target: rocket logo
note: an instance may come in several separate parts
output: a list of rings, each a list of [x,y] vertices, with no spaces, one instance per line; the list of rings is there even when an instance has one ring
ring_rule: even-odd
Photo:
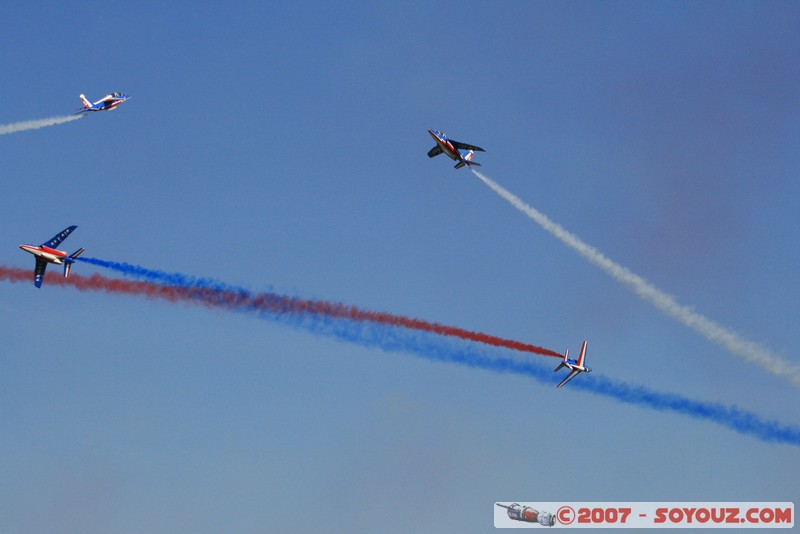
[[[543,526],[552,527],[555,523],[556,519],[554,515],[548,512],[541,512],[531,507],[523,506],[518,503],[507,505],[499,503],[494,503],[498,506],[506,509],[509,517],[513,520],[531,523],[537,523]]]

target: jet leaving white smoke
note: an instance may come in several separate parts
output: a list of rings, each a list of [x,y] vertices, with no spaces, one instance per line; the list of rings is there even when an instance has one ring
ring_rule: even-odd
[[[800,387],[800,368],[793,366],[766,348],[744,338],[735,332],[694,311],[689,307],[680,304],[671,296],[663,292],[633,272],[609,259],[595,248],[587,244],[541,213],[487,177],[475,170],[471,169],[476,176],[495,192],[558,239],[577,252],[591,263],[599,267],[619,282],[631,288],[638,296],[647,301],[666,314],[676,319],[722,347],[732,354],[757,365],[778,376],[787,380],[796,387]]]
[[[37,129],[69,122],[83,118],[85,116],[81,114],[82,115],[71,115],[55,117],[51,117],[43,119],[24,121],[4,125],[0,125],[0,135],[10,134],[22,131]]]

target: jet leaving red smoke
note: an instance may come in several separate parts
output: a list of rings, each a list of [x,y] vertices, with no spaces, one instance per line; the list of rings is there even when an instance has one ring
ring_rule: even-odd
[[[387,313],[364,310],[354,306],[332,302],[302,299],[274,293],[255,293],[198,287],[163,285],[146,282],[107,278],[98,274],[87,277],[74,274],[67,279],[51,276],[46,279],[46,285],[72,286],[80,291],[100,291],[108,293],[141,296],[169,301],[194,303],[209,307],[259,311],[277,314],[314,315],[338,319],[368,322],[433,333],[519,351],[560,358],[561,354],[548,349],[529,344],[454,327]],[[0,266],[0,279],[12,282],[30,282],[32,277],[31,271]]]

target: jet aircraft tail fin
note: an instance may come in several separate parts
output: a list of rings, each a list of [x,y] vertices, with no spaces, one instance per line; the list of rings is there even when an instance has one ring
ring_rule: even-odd
[[[74,252],[68,257],[70,260],[74,260],[79,256],[85,251],[85,248],[82,247],[80,248]]]
[[[459,169],[465,166],[465,165],[472,166],[481,166],[481,164],[476,162],[468,161],[470,162],[458,162],[454,167],[455,169]]]
[[[585,365],[585,358],[587,346],[587,342],[588,341],[584,340],[582,346],[580,354],[577,363],[577,365],[584,367]]]
[[[481,166],[481,164],[476,162],[470,162],[466,163],[462,162],[460,162],[455,165],[454,169],[459,169],[465,166],[465,165],[472,166]]]
[[[555,370],[554,368],[554,372],[558,371],[562,368],[566,366],[566,363],[568,359],[569,350],[567,349],[566,348],[564,355],[563,360]]]
[[[80,94],[80,98],[84,106],[84,109],[89,109],[92,107],[92,103],[88,100],[84,94]]]
[[[476,166],[481,166],[479,163],[471,161],[474,154],[474,150],[469,150],[466,154],[462,154],[463,156],[463,160],[458,162],[455,166],[456,169],[459,169],[466,165],[469,166],[475,165]]]
[[[81,248],[74,252],[69,256],[63,260],[64,266],[64,278],[68,278],[70,273],[71,267],[77,257],[85,251],[85,248],[81,247]]]

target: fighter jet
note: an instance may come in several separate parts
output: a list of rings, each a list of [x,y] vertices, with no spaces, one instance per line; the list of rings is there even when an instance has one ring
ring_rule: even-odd
[[[457,162],[454,168],[459,169],[465,166],[475,165],[480,167],[479,163],[472,161],[474,151],[486,151],[482,148],[449,139],[444,133],[428,129],[428,133],[433,137],[437,144],[427,154],[431,158],[443,153]]]
[[[562,367],[566,367],[570,369],[570,373],[565,378],[562,382],[558,384],[557,388],[560,388],[576,376],[582,372],[591,372],[591,368],[584,366],[587,343],[584,339],[579,358],[576,360],[568,358],[569,351],[566,349],[563,360],[560,364],[553,372],[558,372]]]
[[[84,107],[78,113],[111,110],[115,108],[125,101],[130,98],[129,96],[118,92],[114,92],[105,96],[97,102],[91,103],[83,93],[80,97]]]
[[[70,272],[71,266],[79,255],[84,252],[84,248],[79,249],[68,256],[66,252],[54,249],[78,226],[73,225],[63,230],[51,239],[39,246],[24,244],[19,245],[19,248],[34,255],[36,259],[34,274],[34,285],[40,289],[44,276],[46,267],[48,263],[59,264],[64,264],[64,277],[67,278]]]

